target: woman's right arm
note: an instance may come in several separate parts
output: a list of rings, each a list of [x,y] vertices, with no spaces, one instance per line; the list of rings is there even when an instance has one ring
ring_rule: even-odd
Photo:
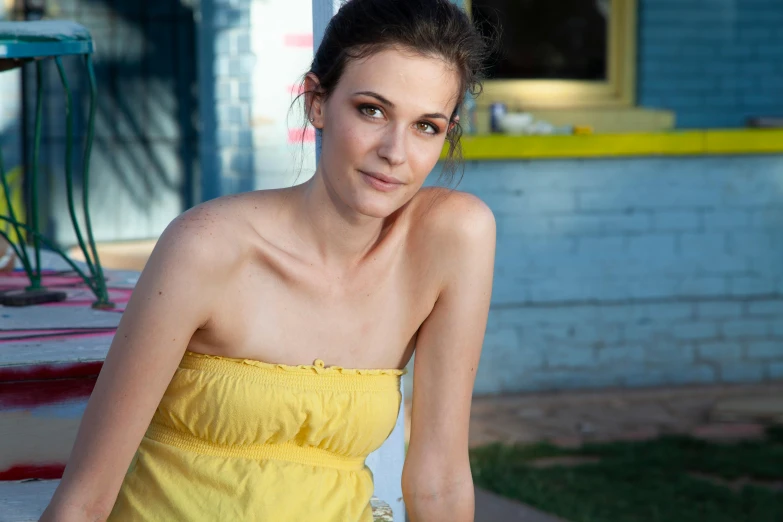
[[[132,458],[194,332],[209,321],[211,307],[232,269],[231,247],[225,244],[227,235],[213,217],[204,214],[206,210],[197,208],[184,214],[171,223],[160,239],[141,276],[124,313],[85,411],[62,480],[39,522],[94,522],[106,520],[111,511]]]

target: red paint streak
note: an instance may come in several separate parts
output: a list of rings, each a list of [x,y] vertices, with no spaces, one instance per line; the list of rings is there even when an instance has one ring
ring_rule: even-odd
[[[284,35],[284,45],[287,47],[313,47],[313,37],[312,33],[307,33],[303,34],[288,34]]]
[[[61,276],[43,273],[42,277],[44,282],[48,285],[78,285],[85,286],[83,278],[76,276]],[[10,284],[17,285],[21,284],[28,285],[29,281],[25,273],[21,272],[8,276],[0,277],[0,284]]]
[[[23,268],[16,268],[9,274],[12,276],[27,277]],[[50,269],[42,269],[42,275],[49,275],[61,273],[61,271]]]
[[[80,290],[90,294],[92,293],[85,284],[83,278],[76,276],[61,276],[54,272],[44,272],[42,278],[42,283],[47,287],[66,287],[62,289]],[[0,276],[0,290],[16,288],[29,285],[29,281],[24,272],[16,272],[11,275]],[[111,296],[112,292],[128,293],[132,292],[133,288],[111,288],[112,279],[110,274],[106,274],[107,289]]]
[[[96,299],[90,300],[69,300],[60,302],[46,303],[39,306],[45,307],[87,307],[91,306]],[[114,300],[110,298],[109,301],[113,302]]]
[[[65,464],[52,464],[50,465],[16,465],[6,470],[0,471],[0,481],[14,481],[30,479],[61,479],[65,468]]]
[[[45,381],[21,381],[0,383],[0,409],[22,409],[66,402],[76,399],[88,399],[98,378],[93,378],[65,379],[57,379]]]
[[[63,302],[48,303],[39,306],[50,307],[81,307],[90,308],[96,300],[95,298],[87,298],[89,299],[75,300],[67,300]],[[129,299],[125,298],[113,298],[110,294],[109,301],[115,304],[115,306],[126,305]],[[100,311],[112,311],[115,309],[108,309]]]
[[[306,129],[290,129],[288,133],[288,143],[300,143],[303,141],[306,143],[315,142],[315,130],[309,127]]]
[[[66,334],[71,332],[74,330],[65,328],[67,329],[36,330],[26,329],[0,331],[0,340],[6,337],[10,337],[22,335],[28,335],[49,333],[50,334],[61,333]]]
[[[52,303],[43,306],[74,306],[91,305],[97,299],[92,292],[83,288],[73,289],[61,289],[68,293],[68,300],[64,302]],[[132,290],[120,289],[110,289],[108,291],[109,300],[113,302],[126,302],[131,298]]]
[[[103,364],[102,360],[93,362],[51,365],[27,365],[19,367],[6,367],[0,368],[0,382],[27,381],[40,381],[52,379],[65,379],[87,377],[94,377],[99,374]]]
[[[94,337],[110,337],[115,334],[115,330],[112,331],[83,334],[77,334],[66,332],[59,335],[41,335],[44,334],[50,334],[50,332],[41,332],[43,334],[26,336],[17,332],[12,333],[18,338],[5,338],[0,337],[0,344],[22,343],[37,342],[43,341],[46,342],[68,339],[80,339]],[[21,337],[24,336],[21,340],[17,337]]]

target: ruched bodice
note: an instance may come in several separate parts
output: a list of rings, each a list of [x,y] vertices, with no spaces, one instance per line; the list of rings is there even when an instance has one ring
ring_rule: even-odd
[[[203,521],[211,520],[341,522],[370,522],[372,518],[369,502],[373,492],[372,475],[364,463],[368,454],[380,447],[395,426],[400,406],[400,370],[364,370],[327,367],[318,359],[313,365],[291,366],[186,352],[164,395],[126,475],[110,520],[125,521]]]

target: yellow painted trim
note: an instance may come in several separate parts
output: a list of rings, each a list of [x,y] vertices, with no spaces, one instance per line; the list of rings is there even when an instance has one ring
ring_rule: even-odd
[[[706,143],[705,145],[709,153],[716,154],[747,153],[758,153],[758,154],[783,152],[783,131],[779,130],[724,130],[720,131],[705,131]]]
[[[487,80],[484,85],[484,92],[477,100],[478,107],[483,108],[496,101],[505,102],[511,110],[518,110],[605,107],[629,107],[634,105],[636,100],[636,52],[638,0],[612,0],[611,15],[609,20],[607,54],[607,81],[535,80]],[[471,0],[465,0],[465,10],[471,14]]]
[[[464,160],[548,159],[552,158],[631,157],[653,156],[749,154],[783,153],[783,130],[742,129],[738,130],[700,130],[650,133],[600,134],[581,136],[513,136],[495,135],[463,137],[462,142]]]

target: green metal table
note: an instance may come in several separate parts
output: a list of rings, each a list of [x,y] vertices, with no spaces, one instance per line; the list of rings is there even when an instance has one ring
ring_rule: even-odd
[[[40,254],[43,246],[58,252],[88,285],[96,297],[93,308],[112,308],[92,231],[89,209],[89,162],[94,134],[96,95],[97,90],[92,58],[94,46],[91,36],[86,28],[76,23],[67,21],[27,21],[23,22],[0,22],[0,73],[33,61],[36,69],[36,100],[33,153],[29,175],[30,196],[28,202],[30,210],[30,224],[23,223],[15,214],[0,146],[0,178],[7,203],[8,216],[0,215],[0,220],[4,225],[0,230],[0,235],[9,242],[30,280],[30,285],[22,291],[0,295],[0,305],[21,306],[64,300],[65,294],[48,290],[43,286]],[[38,220],[38,183],[44,85],[43,80],[43,65],[53,61],[56,67],[64,90],[66,109],[66,141],[65,156],[66,194],[69,212],[77,241],[86,261],[86,272],[70,259],[66,253],[40,232]],[[76,147],[74,141],[74,101],[62,61],[67,56],[82,60],[89,79],[90,94],[88,124],[85,144],[82,151],[82,210],[87,241],[78,221],[74,198],[73,157]],[[17,242],[12,241],[9,232],[12,228]],[[25,243],[25,236],[33,248],[28,249]]]

